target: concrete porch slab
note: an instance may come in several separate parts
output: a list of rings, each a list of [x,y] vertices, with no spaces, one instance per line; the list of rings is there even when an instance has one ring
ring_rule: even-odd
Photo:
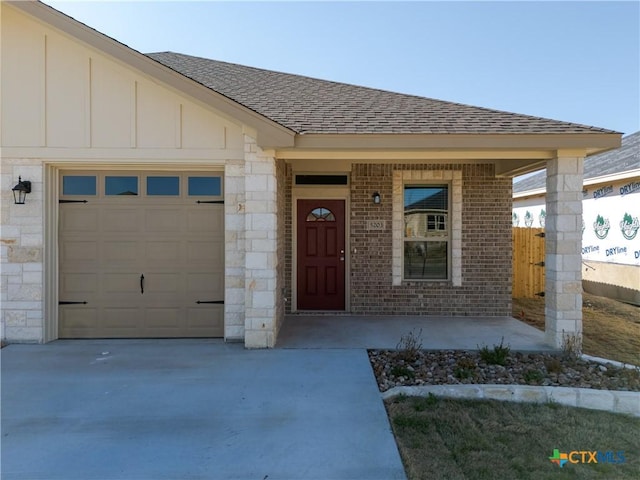
[[[523,351],[552,351],[552,347],[545,342],[545,333],[511,317],[448,317],[426,316],[363,316],[341,315],[296,315],[287,315],[278,337],[276,348],[292,348],[395,349],[403,335],[413,331],[417,333],[422,329],[421,339],[423,348],[437,350],[444,349],[475,350],[484,346],[492,347],[500,343],[501,339],[514,350]]]

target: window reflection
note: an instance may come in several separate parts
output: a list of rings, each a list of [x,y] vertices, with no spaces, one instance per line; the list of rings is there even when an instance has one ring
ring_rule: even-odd
[[[105,176],[105,195],[138,195],[138,176]]]
[[[315,209],[309,213],[306,219],[307,222],[323,221],[324,222],[331,222],[335,221],[335,217],[333,213],[328,209],[321,207]]]
[[[197,177],[188,177],[188,194],[191,196],[221,196],[221,177],[217,176],[197,176]]]
[[[179,177],[175,176],[149,176],[147,179],[147,195],[153,196],[157,195],[178,196],[180,193]]]
[[[62,181],[62,195],[96,195],[96,188],[97,184],[96,180],[96,176],[70,176],[64,175]]]

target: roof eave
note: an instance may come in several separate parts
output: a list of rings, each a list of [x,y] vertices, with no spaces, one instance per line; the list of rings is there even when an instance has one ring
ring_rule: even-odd
[[[311,134],[295,135],[295,149],[389,149],[446,149],[469,150],[539,150],[543,151],[574,150],[584,150],[585,155],[598,154],[621,146],[621,133],[597,133],[560,133],[522,134],[514,133],[492,134],[332,134]]]

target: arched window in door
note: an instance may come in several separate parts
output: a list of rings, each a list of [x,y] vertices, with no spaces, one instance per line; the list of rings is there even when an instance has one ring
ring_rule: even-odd
[[[306,219],[307,222],[335,222],[336,220],[334,214],[328,209],[321,207],[313,209],[307,216]]]

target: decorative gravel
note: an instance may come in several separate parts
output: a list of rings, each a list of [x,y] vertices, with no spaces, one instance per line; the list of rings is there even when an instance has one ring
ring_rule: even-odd
[[[421,351],[414,352],[383,350],[369,350],[369,358],[381,392],[397,386],[457,384],[510,384],[573,387],[628,391],[640,391],[640,367],[632,369],[575,358],[552,354],[509,352],[504,365],[488,364],[477,351]]]

